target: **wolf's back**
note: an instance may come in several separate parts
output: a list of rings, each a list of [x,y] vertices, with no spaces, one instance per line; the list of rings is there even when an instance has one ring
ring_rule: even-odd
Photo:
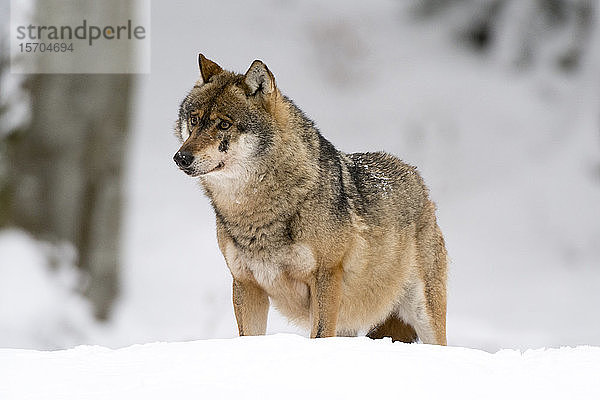
[[[385,152],[347,153],[347,166],[352,182],[356,189],[354,204],[357,212],[364,218],[373,222],[379,222],[383,219],[395,222],[400,229],[418,219],[428,200],[428,191],[416,168]]]

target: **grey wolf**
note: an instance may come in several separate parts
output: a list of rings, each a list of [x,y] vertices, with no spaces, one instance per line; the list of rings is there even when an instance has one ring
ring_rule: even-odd
[[[255,60],[244,75],[230,72],[200,54],[198,58],[200,77],[181,104],[175,130],[182,144],[174,157],[176,163],[186,174],[198,178],[215,211],[218,244],[233,278],[233,305],[240,335],[265,335],[269,307],[271,303],[294,323],[311,330],[311,337],[352,336],[364,332],[371,338],[390,337],[394,340],[445,345],[447,258],[444,240],[436,220],[435,206],[421,177],[415,168],[384,152],[346,154],[337,150],[295,104],[278,89],[273,74],[262,61]]]

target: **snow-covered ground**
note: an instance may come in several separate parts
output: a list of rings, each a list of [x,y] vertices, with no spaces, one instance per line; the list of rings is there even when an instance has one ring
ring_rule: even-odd
[[[293,335],[278,334],[273,336],[137,345],[117,350],[96,346],[82,346],[71,350],[48,352],[17,350],[0,350],[0,396],[3,400],[38,399],[42,400],[145,399],[268,399],[363,399],[386,398],[435,399],[600,399],[600,347],[587,347],[529,350],[523,353],[515,350],[506,350],[491,354],[484,351],[454,347],[393,343],[389,340],[372,340],[365,338],[336,338],[312,340]]]
[[[177,170],[171,158],[179,146],[172,133],[178,105],[197,77],[196,53],[200,51],[226,68],[244,72],[255,58],[263,59],[275,75],[279,87],[316,121],[323,134],[344,152],[386,150],[418,166],[431,189],[452,262],[449,269],[448,344],[482,349],[556,347],[564,345],[600,345],[600,289],[600,153],[598,139],[600,79],[599,34],[581,69],[566,76],[542,64],[520,71],[501,61],[504,54],[480,56],[459,45],[444,20],[417,21],[400,1],[309,1],[206,2],[186,1],[152,3],[152,73],[140,78],[129,153],[123,253],[123,291],[112,320],[102,327],[88,318],[68,251],[61,268],[48,271],[40,255],[46,247],[20,232],[7,231],[0,238],[0,347],[63,348],[83,343],[120,347],[136,343],[235,337],[236,329],[231,303],[231,279],[216,243],[213,212],[195,182]],[[492,363],[489,371],[511,372],[501,366],[507,360],[519,360],[521,372],[531,358],[569,358],[586,350],[495,354],[464,350],[389,345],[393,353],[430,351],[443,357],[473,355]],[[273,311],[269,321],[269,332],[302,333]],[[164,345],[113,351],[92,350],[93,357],[149,352]],[[172,348],[204,349],[207,344],[239,346],[246,341],[200,342]],[[23,353],[19,356],[47,358],[87,353],[89,348],[66,353]],[[320,345],[294,339],[291,343],[317,349]],[[465,366],[467,375],[460,382],[481,377]],[[330,342],[336,346],[355,346],[344,340]],[[510,390],[497,383],[490,392]],[[433,383],[426,390],[438,390]]]

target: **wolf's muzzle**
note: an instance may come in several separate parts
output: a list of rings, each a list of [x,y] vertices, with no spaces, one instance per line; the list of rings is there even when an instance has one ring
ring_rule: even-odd
[[[194,160],[194,156],[190,152],[184,151],[178,151],[174,156],[173,158],[175,162],[181,169],[185,169],[189,168],[192,164]]]

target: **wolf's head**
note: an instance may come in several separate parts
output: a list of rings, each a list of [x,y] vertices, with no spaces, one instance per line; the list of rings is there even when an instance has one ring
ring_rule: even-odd
[[[219,65],[199,54],[198,59],[200,71],[200,78],[180,105],[179,114],[175,129],[176,135],[181,141],[182,145],[175,155],[174,160],[181,170],[191,176],[231,176],[246,172],[257,166],[269,151],[277,127],[273,111],[280,96],[279,90],[276,88],[274,76],[263,62],[257,60],[253,62],[247,72],[243,75],[223,70]]]

